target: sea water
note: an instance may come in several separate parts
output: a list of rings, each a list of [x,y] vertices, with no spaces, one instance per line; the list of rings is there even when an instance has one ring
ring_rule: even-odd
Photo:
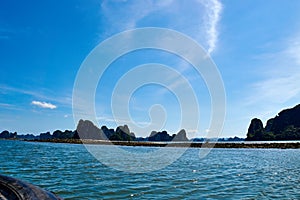
[[[91,155],[82,144],[69,144],[47,143],[16,141],[0,140],[0,173],[6,175],[18,178],[54,192],[65,199],[300,199],[300,149],[214,149],[203,159],[199,159],[199,149],[189,149],[176,161],[162,169],[145,173],[133,173],[116,170],[110,166],[104,165]],[[156,151],[157,147],[123,147],[129,152],[139,152]],[[109,146],[97,146],[105,152],[105,157],[114,157],[119,156],[111,153]],[[120,158],[118,162],[126,162]],[[124,167],[128,167],[128,163],[124,163]]]

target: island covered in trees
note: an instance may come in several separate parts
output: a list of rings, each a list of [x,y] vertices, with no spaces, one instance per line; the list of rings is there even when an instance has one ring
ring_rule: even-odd
[[[277,116],[268,120],[265,127],[260,119],[256,118],[252,119],[248,131],[246,141],[262,141],[285,140],[300,140],[300,104],[299,104],[293,108],[283,110],[279,112]]]
[[[22,134],[20,135],[15,132],[13,133],[6,130],[0,133],[0,139],[13,139],[31,141],[49,142],[78,143],[105,144],[111,144],[137,146],[164,146],[169,145],[171,141],[174,146],[187,146],[187,144],[191,147],[203,147],[203,144],[208,143],[213,143],[214,147],[221,148],[300,148],[300,142],[278,144],[274,143],[244,143],[244,141],[251,141],[300,140],[300,104],[292,108],[281,111],[277,116],[268,120],[265,127],[260,119],[255,118],[251,120],[246,139],[237,137],[231,138],[198,138],[188,139],[186,131],[183,129],[176,134],[169,135],[167,131],[152,131],[147,138],[138,137],[131,131],[127,125],[119,126],[115,129],[109,128],[105,126],[99,128],[90,121],[80,119],[75,130],[64,130],[66,131],[57,130],[52,133],[48,132],[42,133],[38,135],[28,134]]]
[[[76,130],[67,130],[63,131],[59,130],[54,131],[52,134],[50,132],[40,133],[39,135],[29,134],[18,134],[15,132],[13,133],[6,130],[0,133],[0,139],[19,139],[23,140],[44,141],[64,142],[77,143],[82,143],[75,140],[90,140],[125,141],[148,142],[185,142],[189,141],[194,142],[203,142],[208,140],[213,141],[219,141],[223,142],[230,141],[244,141],[244,138],[235,137],[225,138],[208,138],[210,139],[202,138],[192,138],[190,141],[187,137],[187,133],[184,129],[180,130],[177,134],[170,135],[167,131],[152,131],[147,138],[137,137],[134,133],[130,131],[128,125],[119,126],[115,129],[109,128],[107,126],[103,126],[99,128],[90,121],[81,119],[78,123]]]
[[[50,132],[42,133],[38,134],[40,135],[26,134],[19,135],[15,132],[13,133],[6,130],[0,133],[0,138],[7,139],[13,139],[38,140],[45,140],[60,139],[64,140],[71,139],[80,139],[99,140],[122,141],[162,141],[166,142],[171,141],[188,141],[187,135],[184,129],[181,130],[176,134],[169,135],[167,131],[152,131],[148,137],[144,138],[140,137],[136,137],[134,133],[130,131],[127,125],[122,126],[118,126],[115,130],[103,126],[99,128],[90,121],[81,119],[78,123],[76,130],[72,131],[73,130],[64,130],[66,131],[56,130],[51,134]]]

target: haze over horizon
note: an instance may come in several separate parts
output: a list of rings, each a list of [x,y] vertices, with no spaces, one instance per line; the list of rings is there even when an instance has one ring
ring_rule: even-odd
[[[21,134],[31,133],[38,134],[42,132],[68,129],[73,130],[77,127],[72,115],[72,92],[77,73],[83,61],[98,44],[113,35],[129,29],[147,27],[160,27],[172,29],[183,33],[194,39],[208,52],[218,68],[223,79],[227,97],[226,117],[223,131],[220,137],[245,137],[251,119],[257,117],[265,122],[283,109],[299,104],[300,86],[300,2],[295,0],[287,1],[272,0],[262,1],[255,0],[237,1],[199,0],[182,2],[178,0],[156,1],[149,0],[145,1],[82,1],[78,0],[55,2],[50,0],[25,2],[12,0],[0,2],[0,50],[1,54],[0,93],[0,130],[16,131]],[[195,91],[199,100],[200,118],[199,129],[186,131],[194,132],[196,137],[204,137],[209,130],[211,102],[205,83],[189,64],[177,56],[155,50],[145,49],[122,56],[111,65],[99,83],[96,95],[96,108],[99,126],[104,125],[114,128],[118,125],[128,124],[128,119],[113,119],[110,99],[113,90],[121,76],[136,66],[148,63],[159,63],[170,66],[178,71],[188,80]],[[146,126],[150,121],[148,113],[152,105],[163,104],[167,119],[162,130],[166,130],[170,133],[177,133],[180,128],[179,103],[174,94],[158,85],[146,85],[135,92],[129,102],[129,109],[133,120],[141,126]],[[171,88],[181,88],[181,82],[175,77],[166,77],[174,82]],[[129,127],[138,136],[147,136],[151,133],[137,133]]]

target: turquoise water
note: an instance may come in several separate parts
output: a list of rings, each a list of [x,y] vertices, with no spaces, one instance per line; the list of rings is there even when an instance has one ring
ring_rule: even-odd
[[[54,192],[66,199],[300,199],[300,150],[282,149],[213,149],[207,157],[199,159],[199,149],[188,149],[182,157],[172,164],[161,170],[145,173],[135,174],[115,170],[102,164],[86,151],[85,146],[73,144],[33,143],[18,141],[10,141],[0,140],[0,173],[24,180]],[[155,151],[157,148],[141,147],[125,147],[129,151]],[[106,156],[110,156],[109,147],[105,146],[98,146],[107,150]],[[123,167],[129,167],[127,162]]]

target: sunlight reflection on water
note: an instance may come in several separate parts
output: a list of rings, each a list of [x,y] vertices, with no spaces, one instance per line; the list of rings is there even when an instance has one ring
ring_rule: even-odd
[[[197,149],[190,149],[178,160],[164,169],[147,173],[135,174],[117,171],[102,164],[89,154],[82,145],[70,144],[40,143],[33,143],[17,141],[8,141],[0,140],[0,173],[22,179],[56,193],[66,199],[97,199],[136,198],[183,199],[216,198],[239,199],[259,199],[263,198],[294,199],[300,199],[300,150],[296,149],[214,149],[206,158],[199,160]],[[123,147],[128,151],[155,151],[155,147]],[[136,164],[142,165],[145,163],[129,163],[120,157],[120,164],[124,167],[129,167]],[[119,155],[113,155],[106,146],[100,146],[107,152],[102,156],[110,157]]]

